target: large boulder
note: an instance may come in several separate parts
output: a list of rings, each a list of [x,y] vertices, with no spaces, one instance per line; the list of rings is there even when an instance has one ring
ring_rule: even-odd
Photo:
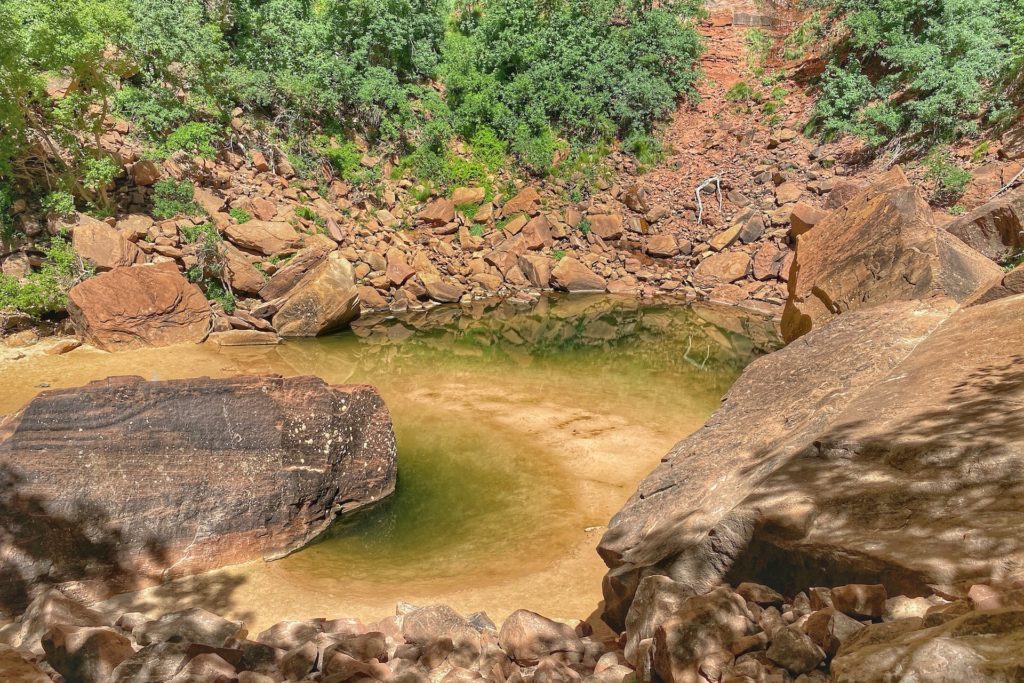
[[[304,247],[299,251],[259,289],[259,295],[263,300],[268,301],[284,296],[290,292],[307,274],[321,263],[327,254],[336,249],[337,245],[330,239],[321,235],[308,238]]]
[[[264,275],[254,266],[248,255],[230,243],[224,243],[225,268],[224,273],[234,291],[252,294],[259,292],[266,282]]]
[[[551,283],[554,288],[570,292],[604,292],[607,286],[606,280],[592,271],[577,259],[569,257],[564,257],[556,263],[551,272]]]
[[[259,558],[275,558],[299,548],[329,526],[338,514],[372,503],[391,493],[395,483],[395,445],[389,413],[375,389],[359,386],[330,386],[318,378],[261,376],[149,382],[137,377],[113,378],[81,387],[42,392],[21,411],[0,422],[0,509],[5,520],[0,538],[0,605],[17,604],[35,583],[72,583],[79,590],[93,594],[138,585]]]
[[[1003,262],[1024,249],[1024,190],[1003,195],[962,216],[945,226],[946,231],[956,236],[966,244],[993,261]]]
[[[75,251],[82,259],[101,271],[110,270],[119,266],[127,266],[145,262],[145,254],[121,232],[102,222],[83,215],[72,230],[72,245]]]
[[[958,311],[951,301],[903,302],[846,314],[781,350],[753,363],[729,392],[722,407],[701,430],[675,446],[611,522],[598,550],[611,569],[605,577],[606,620],[621,628],[636,588],[645,575],[664,574],[701,594],[721,582],[758,581],[792,595],[806,586],[842,583],[882,584],[890,594],[929,595],[928,585],[986,576],[998,581],[1024,576],[1024,509],[1024,436],[1017,407],[1024,397],[1018,358],[1024,343],[1024,296],[1015,296]]]
[[[692,598],[685,602],[674,616],[656,628],[654,642],[654,669],[665,683],[698,683],[701,679],[698,670],[705,658],[716,653],[727,652],[736,640],[756,633],[759,629],[744,601],[727,587],[720,587],[704,595]]]
[[[783,336],[790,341],[825,323],[836,315],[892,301],[921,299],[940,295],[962,301],[999,274],[997,266],[936,225],[929,207],[915,187],[909,183],[899,167],[895,167],[872,186],[796,239],[796,257],[788,277],[789,294],[782,321]]]
[[[338,330],[358,317],[360,309],[358,289],[355,284],[353,266],[338,252],[332,252],[318,265],[309,271],[290,292],[273,318],[273,325],[282,337],[313,337]]]
[[[159,264],[117,268],[77,284],[69,291],[68,311],[77,335],[85,341],[103,350],[116,351],[148,346],[165,346],[183,343],[199,343],[206,337],[210,327],[211,309],[201,290],[182,276],[173,262]]]

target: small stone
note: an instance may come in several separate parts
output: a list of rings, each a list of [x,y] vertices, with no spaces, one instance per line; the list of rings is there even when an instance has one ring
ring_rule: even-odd
[[[785,598],[775,590],[767,586],[749,582],[743,582],[736,588],[736,592],[748,602],[752,602],[763,607],[770,606],[781,607],[785,601]]]
[[[825,652],[806,635],[793,625],[779,630],[775,634],[771,645],[767,651],[767,658],[794,674],[802,674],[813,670],[825,659]]]

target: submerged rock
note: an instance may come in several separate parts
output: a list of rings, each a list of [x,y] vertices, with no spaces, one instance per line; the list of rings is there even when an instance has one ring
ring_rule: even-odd
[[[390,495],[395,485],[396,452],[390,416],[377,392],[368,386],[330,386],[318,378],[262,376],[149,382],[136,377],[107,379],[78,388],[43,392],[18,413],[0,423],[0,509],[7,518],[19,520],[0,541],[2,572],[13,579],[3,583],[2,604],[18,603],[33,584],[76,582],[79,588],[103,593],[105,588],[139,585],[251,559],[277,557],[300,547],[329,526],[337,515]]]

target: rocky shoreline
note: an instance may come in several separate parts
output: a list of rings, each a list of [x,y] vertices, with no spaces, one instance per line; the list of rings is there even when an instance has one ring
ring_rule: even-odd
[[[664,681],[668,683],[807,683],[885,681],[895,671],[915,681],[1012,681],[1024,670],[1024,589],[995,588],[985,584],[948,586],[925,597],[889,596],[883,586],[862,584],[809,588],[789,598],[760,584],[723,585],[701,596],[661,575],[643,581],[621,632],[601,637],[587,621],[557,621],[526,610],[514,612],[498,627],[482,612],[464,617],[445,605],[420,607],[400,603],[394,615],[370,624],[346,617],[281,622],[251,637],[244,625],[195,607],[150,619],[138,613],[106,615],[52,591],[39,594],[19,621],[0,630],[0,667],[13,683],[46,683],[53,680],[87,683],[246,683],[384,681],[395,683],[479,681],[510,683],[579,681],[609,683]]]

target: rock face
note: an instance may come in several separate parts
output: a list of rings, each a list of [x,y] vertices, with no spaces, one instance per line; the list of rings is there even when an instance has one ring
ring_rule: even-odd
[[[1024,576],[1024,536],[1020,535],[1021,502],[1024,498],[1024,435],[1017,406],[1024,397],[1019,357],[1024,344],[1024,296],[1015,296],[957,311],[950,300],[896,303],[843,315],[787,347],[751,365],[704,428],[673,448],[611,523],[598,549],[610,569],[605,579],[606,621],[620,627],[641,578],[661,573],[702,594],[722,580],[763,582],[777,589],[842,582],[883,585],[890,594],[927,595],[927,584],[944,584],[969,577],[1008,580]]]
[[[1002,262],[1024,247],[1024,192],[1014,192],[1000,197],[953,221],[945,229],[968,245],[993,261]]]
[[[899,672],[904,681],[1017,681],[1024,670],[1024,609],[1011,608],[973,612],[939,626],[892,635],[885,632],[885,625],[869,626],[843,646],[832,664],[833,680],[839,683],[880,683],[893,680],[893,672]]]
[[[211,313],[209,305],[201,290],[182,276],[172,262],[160,264],[118,268],[81,282],[70,290],[68,310],[76,332],[83,340],[103,350],[115,351],[147,346],[164,346],[182,343],[197,343],[205,338],[209,330]]]
[[[789,274],[789,294],[783,318],[783,336],[790,341],[825,323],[835,315],[892,301],[921,299],[942,294],[960,302],[998,275],[998,267],[934,224],[929,206],[897,167],[877,181],[870,189],[856,197],[797,239],[796,259]]]
[[[273,318],[273,325],[282,337],[310,337],[336,331],[359,316],[359,297],[351,264],[338,252],[333,252],[303,278],[294,288]]]
[[[264,376],[217,380],[207,378],[150,383],[136,377],[107,379],[78,388],[43,392],[18,413],[0,423],[0,465],[3,475],[0,505],[6,518],[20,521],[7,527],[0,546],[3,581],[0,601],[7,606],[26,599],[26,589],[38,583],[72,583],[84,591],[102,593],[107,588],[123,588],[257,558],[274,558],[299,548],[322,531],[340,514],[390,495],[395,485],[396,453],[390,417],[380,397],[371,387],[331,386],[316,378]]]

